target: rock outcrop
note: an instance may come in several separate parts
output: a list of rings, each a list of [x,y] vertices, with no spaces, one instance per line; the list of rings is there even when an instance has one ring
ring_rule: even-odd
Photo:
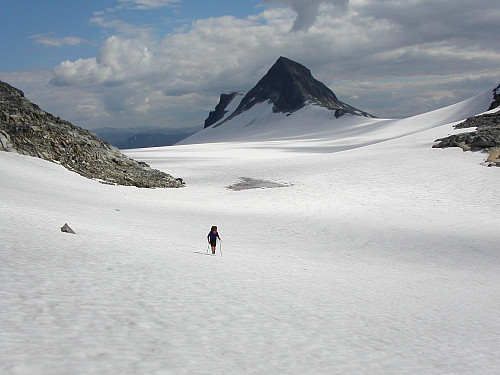
[[[491,110],[500,106],[500,83],[493,91],[494,100],[493,101],[490,106],[488,110]]]
[[[184,185],[182,179],[177,179],[161,171],[150,168],[146,163],[133,160],[124,155],[115,147],[101,140],[93,133],[85,129],[73,125],[40,109],[37,105],[32,103],[25,97],[23,92],[0,80],[0,151],[16,152],[20,154],[36,157],[61,164],[68,169],[76,172],[85,177],[98,180],[104,183],[150,188],[161,187],[180,187]]]
[[[237,92],[233,92],[229,94],[221,94],[220,97],[219,102],[216,106],[214,110],[210,112],[207,118],[204,123],[204,129],[216,123],[222,119],[225,115],[228,112],[226,108],[231,102],[238,94]]]
[[[500,110],[499,112],[480,115],[471,117],[453,128],[458,129],[471,128],[476,127],[475,131],[451,135],[447,137],[436,140],[437,144],[433,145],[434,148],[461,147],[464,151],[482,151],[486,152],[490,155],[485,163],[489,166],[500,166]]]

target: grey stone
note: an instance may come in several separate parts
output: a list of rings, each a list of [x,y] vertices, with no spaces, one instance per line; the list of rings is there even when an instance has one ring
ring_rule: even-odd
[[[76,234],[69,226],[66,222],[62,228],[61,226],[61,232],[73,234]]]

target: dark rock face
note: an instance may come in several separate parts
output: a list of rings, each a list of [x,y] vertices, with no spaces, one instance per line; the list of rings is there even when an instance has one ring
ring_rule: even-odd
[[[237,91],[229,94],[221,94],[219,102],[216,106],[214,111],[211,111],[204,124],[204,129],[216,123],[221,120],[228,111],[226,109],[231,102],[238,94]]]
[[[432,147],[436,148],[460,147],[465,151],[481,151],[488,152],[490,155],[487,161],[488,166],[500,166],[500,158],[497,157],[500,150],[500,112],[487,114],[471,117],[454,127],[457,129],[476,127],[476,131],[452,135],[445,138],[438,139],[434,142],[440,142]]]
[[[76,172],[85,177],[99,180],[105,183],[151,188],[158,187],[180,187],[184,184],[181,179],[177,179],[163,172],[152,169],[145,163],[140,163],[124,155],[115,147],[97,137],[94,133],[76,126],[44,111],[24,97],[23,92],[5,83],[0,81],[0,151],[16,152],[20,154],[32,156],[59,163],[68,169]]]
[[[322,83],[314,78],[309,70],[304,66],[285,57],[280,57],[263,78],[258,82],[256,86],[249,91],[241,101],[235,112],[228,117],[226,121],[251,108],[256,104],[269,101],[273,104],[273,112],[292,113],[302,108],[307,104],[311,104],[323,107],[331,110],[335,110],[335,116],[339,117],[347,113],[355,115],[370,117],[375,117],[367,113],[359,110],[340,101],[331,90]]]
[[[488,110],[491,110],[500,106],[500,84],[493,90],[494,100],[491,104]]]

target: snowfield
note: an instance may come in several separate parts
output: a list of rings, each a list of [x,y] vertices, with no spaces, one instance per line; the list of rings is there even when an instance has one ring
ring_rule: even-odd
[[[287,117],[261,110],[262,117],[253,123],[260,136],[241,118],[189,138],[183,145],[126,151],[128,155],[186,180],[186,188],[153,190],[104,185],[84,178],[56,164],[11,153],[0,153],[0,374],[401,374],[497,374],[500,367],[500,203],[498,196],[500,169],[481,166],[487,155],[452,149],[431,149],[434,140],[453,132],[452,123],[484,111],[490,98],[485,94],[448,108],[403,120],[387,120],[347,117],[333,119],[319,109],[307,108]],[[207,255],[207,232],[216,224],[223,241],[215,256]],[[254,180],[285,187],[250,189]],[[246,177],[249,189],[231,190],[226,187],[242,182]],[[59,229],[66,221],[78,234],[63,234]]]

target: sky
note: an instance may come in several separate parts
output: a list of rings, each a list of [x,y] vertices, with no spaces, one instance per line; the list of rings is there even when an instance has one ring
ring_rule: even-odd
[[[221,93],[250,90],[281,55],[307,66],[316,78],[331,88],[340,100],[379,117],[407,117],[455,103],[495,87],[500,83],[500,11],[497,0],[220,0],[100,0],[74,1],[0,0],[3,18],[0,27],[0,44],[3,48],[0,63],[0,79],[24,91],[26,96],[44,110],[88,129],[107,127],[175,127],[202,126],[208,112],[214,108]]]

